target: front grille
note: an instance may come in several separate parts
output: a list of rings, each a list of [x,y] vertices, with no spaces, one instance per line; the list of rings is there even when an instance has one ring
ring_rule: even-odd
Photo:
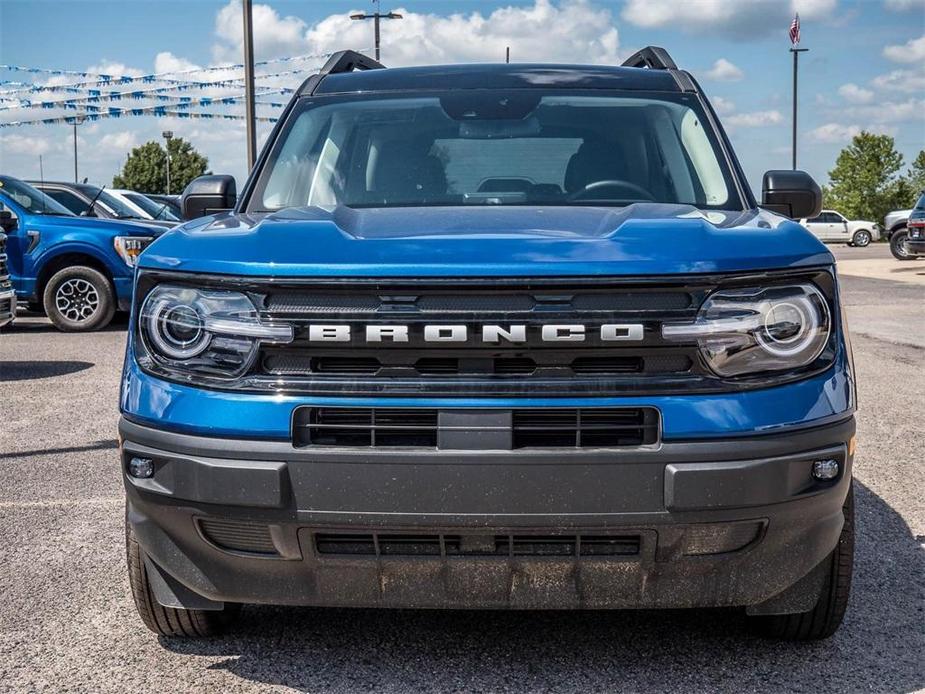
[[[494,435],[485,446],[504,449],[539,448],[616,448],[655,445],[659,439],[659,417],[656,408],[528,408],[509,410],[497,409],[489,410],[490,418],[467,420],[464,425],[468,441],[477,442],[481,433],[490,431]],[[293,419],[293,445],[297,447],[411,447],[460,449],[458,435],[461,425],[454,425],[451,414],[466,416],[471,410],[443,410],[432,408],[385,408],[301,407],[296,410]]]
[[[635,556],[640,554],[641,540],[640,535],[628,534],[531,535],[527,534],[507,535],[413,534],[374,533],[358,534],[334,533],[316,533],[314,537],[316,553],[320,555],[446,557],[462,556],[501,557],[576,557]]]
[[[8,257],[6,253],[6,239],[4,234],[0,233],[0,291],[1,291],[11,288],[10,275],[8,265]]]
[[[252,554],[269,555],[279,555],[267,525],[209,518],[199,518],[198,523],[203,535],[207,540],[221,549]]]

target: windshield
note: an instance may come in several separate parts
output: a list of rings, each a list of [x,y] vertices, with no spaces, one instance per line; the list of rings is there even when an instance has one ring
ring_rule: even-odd
[[[129,192],[124,194],[130,201],[149,214],[152,219],[157,219],[171,221],[180,221],[172,212],[166,203],[159,203],[154,201],[140,193]]]
[[[30,214],[42,214],[66,216],[74,216],[72,212],[52,198],[35,188],[19,180],[5,176],[0,176],[0,191],[5,193]]]
[[[452,205],[626,205],[638,202],[689,204],[711,209],[742,209],[713,130],[706,124],[699,102],[693,95],[608,92],[481,89],[382,97],[330,97],[303,100],[289,118],[259,178],[249,204],[250,212],[305,206],[386,207]]]
[[[100,204],[116,217],[122,219],[144,219],[144,217],[124,202],[104,189],[97,198],[98,189],[94,189],[92,192],[88,191],[85,192],[92,200],[95,196],[99,204]]]
[[[919,211],[925,210],[925,191],[923,191],[914,206],[914,210]]]

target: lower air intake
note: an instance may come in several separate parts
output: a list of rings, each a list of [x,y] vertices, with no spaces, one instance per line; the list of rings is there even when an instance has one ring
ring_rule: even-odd
[[[204,537],[214,545],[224,550],[253,554],[278,556],[278,552],[274,544],[267,525],[205,518],[200,518],[198,523]]]

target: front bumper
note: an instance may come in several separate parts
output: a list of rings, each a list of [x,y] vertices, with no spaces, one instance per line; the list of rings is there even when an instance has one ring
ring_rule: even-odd
[[[155,596],[165,605],[207,608],[230,602],[308,605],[410,607],[581,608],[749,606],[755,612],[795,612],[811,608],[819,593],[818,567],[836,545],[843,522],[842,507],[850,485],[853,417],[827,426],[756,437],[663,443],[655,450],[564,449],[501,451],[444,451],[405,449],[296,449],[289,442],[210,438],[163,431],[121,420],[123,471],[132,456],[153,459],[156,471],[151,479],[125,478],[128,519],[147,558],[149,574],[156,574]],[[835,480],[820,483],[811,477],[812,461],[822,458],[839,460],[841,472]]]
[[[13,321],[16,314],[17,302],[15,292],[11,289],[0,291],[0,329]]]
[[[910,254],[919,255],[925,254],[925,228],[920,225],[916,227],[909,226],[906,241],[906,246],[907,250]]]

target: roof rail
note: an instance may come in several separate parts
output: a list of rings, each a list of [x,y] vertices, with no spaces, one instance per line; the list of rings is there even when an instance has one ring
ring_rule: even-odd
[[[354,50],[344,50],[332,54],[316,75],[309,76],[298,90],[298,95],[311,95],[324,77],[330,74],[348,73],[357,70],[385,69],[384,65],[373,59]]]
[[[622,63],[623,67],[677,70],[678,68],[676,64],[669,54],[666,49],[655,46],[647,46],[632,55]]]

